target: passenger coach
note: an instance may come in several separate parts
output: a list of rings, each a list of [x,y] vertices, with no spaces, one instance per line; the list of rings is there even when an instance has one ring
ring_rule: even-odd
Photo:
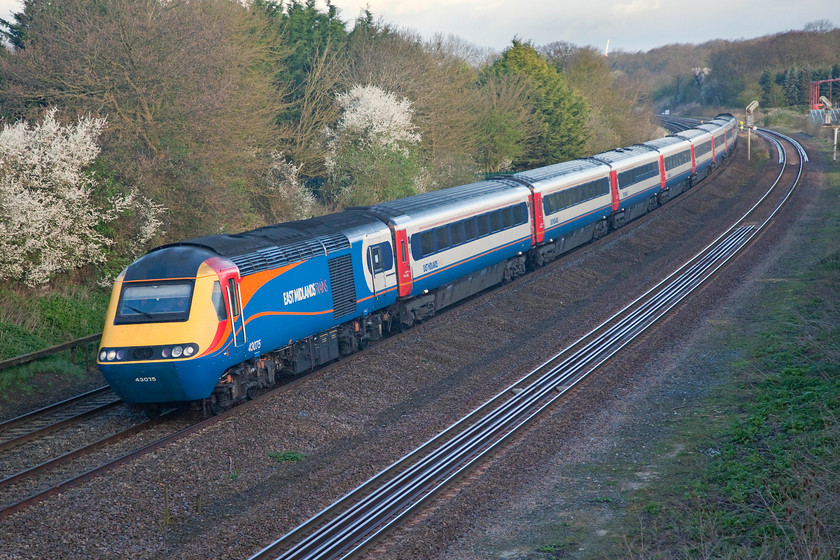
[[[405,327],[432,315],[435,311],[498,283],[510,280],[525,273],[525,254],[531,247],[534,234],[531,212],[531,192],[527,187],[509,179],[495,179],[427,193],[371,206],[369,211],[388,224],[393,231],[407,265],[400,273],[400,296],[415,299],[401,309],[401,326]]]
[[[609,227],[607,220],[612,211],[613,199],[610,184],[610,166],[590,159],[570,161],[514,174],[510,177],[528,186],[534,192],[534,202],[536,241],[532,256],[533,262],[539,266],[580,245],[607,234]]]

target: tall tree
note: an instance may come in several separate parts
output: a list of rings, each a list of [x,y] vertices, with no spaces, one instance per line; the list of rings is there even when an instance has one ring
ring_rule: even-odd
[[[476,165],[471,156],[475,140],[474,88],[477,76],[476,71],[454,52],[456,45],[440,37],[427,42],[418,36],[375,21],[369,13],[357,21],[348,44],[348,77],[352,83],[370,84],[410,100],[413,108],[413,120],[421,137],[420,149],[426,171],[423,190],[445,187],[474,180],[476,176]]]
[[[476,160],[485,174],[491,174],[509,171],[514,162],[524,154],[530,139],[539,132],[539,119],[527,101],[531,88],[527,79],[517,75],[500,76],[489,74],[482,81],[476,93],[476,138],[474,151]]]
[[[277,3],[272,0],[258,0],[254,6],[268,15],[281,37],[288,52],[277,69],[276,79],[286,93],[284,99],[285,105],[276,118],[286,138],[283,148],[287,156],[293,160],[302,172],[311,175],[324,174],[322,137],[324,128],[333,125],[339,117],[339,108],[335,101],[335,94],[342,89],[346,65],[345,47],[348,35],[345,23],[340,19],[338,9],[328,0],[325,11],[318,10],[315,0],[293,0],[287,3]]]
[[[170,209],[168,228],[176,236],[217,230],[218,225],[204,216],[208,211],[231,227],[244,227],[259,219],[249,200],[257,184],[257,170],[268,166],[257,155],[274,147],[278,136],[274,121],[280,106],[277,89],[266,69],[266,60],[278,56],[264,16],[232,0],[169,3],[156,0],[27,0],[24,6],[25,33],[21,33],[22,47],[1,62],[4,80],[3,107],[21,117],[45,105],[56,105],[69,115],[92,113],[108,117],[110,126],[104,137],[103,154],[120,180],[142,185],[150,195]]]
[[[114,246],[114,239],[103,234],[103,226],[127,214],[142,214],[138,227],[131,232],[135,257],[159,226],[158,215],[162,209],[136,193],[97,200],[102,188],[98,183],[102,180],[88,170],[99,152],[98,139],[107,122],[103,118],[83,117],[75,124],[64,126],[56,119],[56,108],[47,111],[42,121],[32,125],[25,121],[4,125],[0,131],[0,278],[20,280],[31,286],[48,283],[56,274],[91,263],[103,263],[106,256],[105,248]]]
[[[356,85],[347,92],[337,96],[343,112],[341,118],[334,129],[328,129],[327,166],[330,173],[330,184],[327,193],[332,202],[347,205],[373,204],[382,201],[408,196],[417,192],[418,176],[422,170],[416,147],[421,139],[412,122],[413,111],[411,102],[371,85]]]
[[[553,43],[541,49],[549,62],[553,63],[566,79],[570,87],[584,96],[590,108],[587,126],[590,134],[587,144],[587,153],[594,153],[649,140],[659,134],[659,127],[652,110],[648,104],[640,102],[637,88],[627,87],[629,80],[611,74],[608,58],[602,52],[590,47],[581,48],[565,43]]]
[[[511,46],[504,51],[500,59],[493,64],[489,71],[497,76],[512,75],[519,75],[529,79],[532,87],[530,101],[541,121],[538,135],[522,156],[515,161],[517,168],[528,168],[551,164],[581,156],[585,153],[587,134],[585,125],[589,110],[585,99],[568,86],[563,76],[537,52],[531,44],[514,39]]]

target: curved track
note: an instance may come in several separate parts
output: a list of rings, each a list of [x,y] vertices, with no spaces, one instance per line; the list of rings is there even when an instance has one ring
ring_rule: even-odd
[[[708,281],[767,227],[794,190],[802,174],[807,155],[800,145],[791,139],[770,131],[761,131],[778,150],[781,169],[774,183],[754,206],[703,250],[643,295],[542,366],[448,429],[285,536],[254,555],[252,559],[281,558],[341,558],[357,553],[383,534],[503,442],[513,437],[556,400],[674,309],[689,295]],[[791,144],[796,149],[789,153],[782,143]]]

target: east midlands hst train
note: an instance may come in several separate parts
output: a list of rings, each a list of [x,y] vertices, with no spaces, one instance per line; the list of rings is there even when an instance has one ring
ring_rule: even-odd
[[[723,114],[696,128],[644,143],[554,165],[324,216],[270,226],[238,234],[208,236],[158,247],[128,266],[115,281],[98,357],[99,368],[115,392],[126,401],[152,409],[190,401],[202,403],[215,414],[273,385],[278,374],[300,374],[354,352],[391,331],[405,329],[460,300],[521,275],[590,240],[597,239],[648,212],[694,185],[731,153],[737,141],[735,117]]]

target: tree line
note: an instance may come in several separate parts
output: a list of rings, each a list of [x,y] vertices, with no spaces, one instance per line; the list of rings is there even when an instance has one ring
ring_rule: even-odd
[[[693,104],[722,107],[744,107],[754,100],[758,100],[763,107],[796,107],[803,110],[807,104],[811,81],[840,78],[840,63],[837,56],[840,51],[840,29],[827,20],[820,20],[808,24],[801,30],[794,30],[747,40],[731,41],[717,40],[698,45],[669,45],[643,53],[614,53],[612,67],[622,74],[634,77],[646,97],[660,109]],[[840,101],[840,88],[833,88],[834,101]],[[820,95],[829,93],[826,88]]]
[[[22,11],[0,24],[6,43],[0,54],[0,200],[0,276],[39,286],[64,273],[103,281],[153,245],[221,232],[229,233],[478,180],[487,175],[541,166],[648,139],[657,132],[652,112],[622,92],[604,58],[594,51],[560,43],[541,48],[517,38],[501,53],[487,52],[453,37],[423,38],[377,19],[367,10],[350,22],[329,2],[320,10],[314,0],[272,1],[205,0],[172,3],[155,0],[25,0]],[[47,230],[56,235],[39,237],[34,232]]]

